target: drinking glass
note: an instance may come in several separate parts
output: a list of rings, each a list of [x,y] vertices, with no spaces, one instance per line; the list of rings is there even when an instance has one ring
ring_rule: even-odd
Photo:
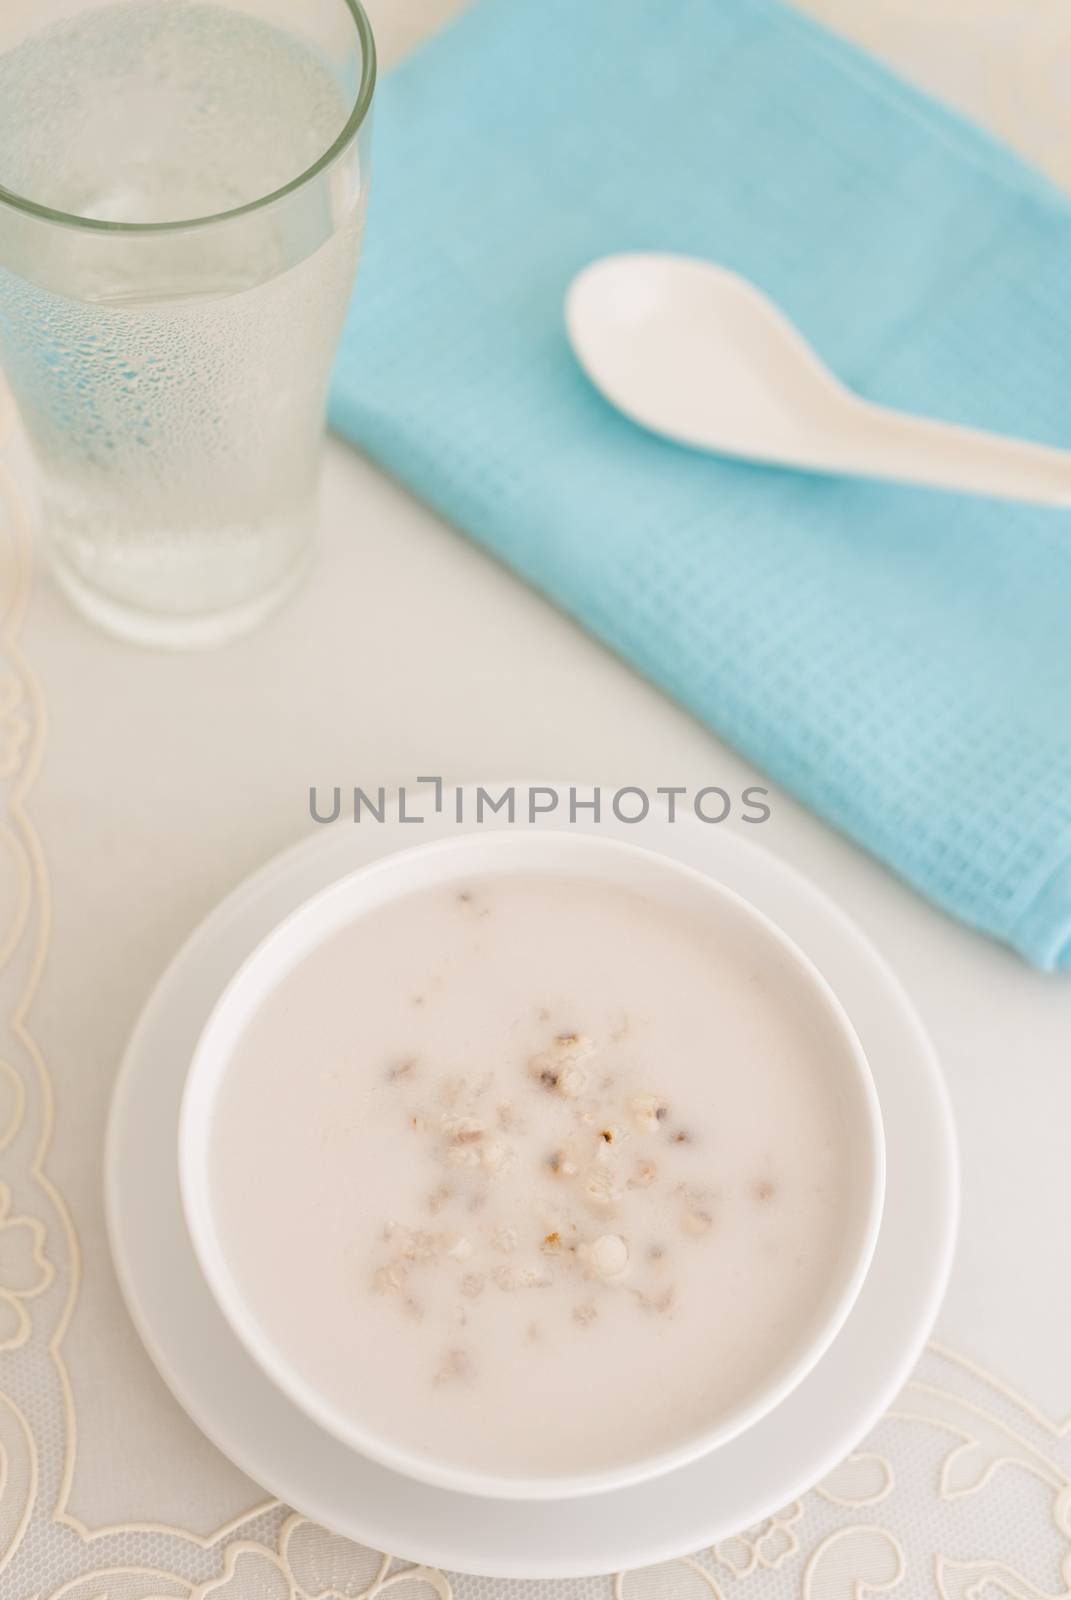
[[[184,648],[220,642],[258,623],[288,592],[308,562],[314,538],[318,473],[330,370],[355,278],[367,197],[375,51],[370,27],[358,0],[4,0],[0,10],[0,362],[20,409],[40,471],[43,524],[55,577],[77,607],[105,628],[138,642]]]

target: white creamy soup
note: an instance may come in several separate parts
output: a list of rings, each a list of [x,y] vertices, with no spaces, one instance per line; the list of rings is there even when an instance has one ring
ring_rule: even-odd
[[[786,1363],[824,1307],[843,1259],[852,1156],[843,1075],[829,1070],[831,1031],[768,972],[757,973],[713,922],[617,887],[574,879],[501,874],[419,891],[369,913],[326,941],[283,980],[243,1034],[219,1095],[211,1143],[211,1196],[222,1250],[252,1313],[282,1356],[338,1410],[385,1441],[433,1461],[514,1478],[597,1472],[682,1445],[745,1401]]]

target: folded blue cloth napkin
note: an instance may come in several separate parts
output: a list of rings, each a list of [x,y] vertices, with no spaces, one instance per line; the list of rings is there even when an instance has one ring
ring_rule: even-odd
[[[758,468],[702,456],[647,436],[605,405],[574,364],[562,325],[562,294],[576,270],[607,251],[659,248],[706,256],[746,274],[774,296],[842,378],[875,400],[1071,446],[1071,205],[1009,153],[796,12],[766,0],[487,0],[384,81],[377,110],[376,169],[366,256],[332,395],[334,426],[794,792],[950,912],[1013,945],[1041,968],[1071,966],[1071,514]]]

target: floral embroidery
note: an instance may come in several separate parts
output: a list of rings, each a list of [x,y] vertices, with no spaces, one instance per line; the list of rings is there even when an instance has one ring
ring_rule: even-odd
[[[716,1561],[738,1578],[749,1576],[758,1568],[774,1571],[798,1551],[800,1545],[794,1528],[802,1516],[802,1505],[796,1500],[790,1506],[743,1533],[721,1541],[713,1547],[713,1554]]]
[[[12,1350],[24,1344],[30,1333],[31,1323],[26,1302],[43,1292],[53,1280],[54,1268],[45,1255],[45,1228],[37,1218],[11,1215],[11,1193],[7,1185],[0,1183],[0,1352]]]

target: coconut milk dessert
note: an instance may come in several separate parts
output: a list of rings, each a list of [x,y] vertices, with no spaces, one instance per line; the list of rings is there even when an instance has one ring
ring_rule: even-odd
[[[291,1367],[343,1414],[399,1449],[465,1469],[516,1478],[601,1472],[678,1447],[750,1397],[783,1366],[820,1315],[842,1263],[852,1160],[842,1078],[828,1070],[830,1032],[750,967],[714,922],[612,884],[506,873],[423,889],[370,912],[327,940],[283,979],[242,1034],[215,1106],[209,1176],[219,1244],[253,1316]]]

